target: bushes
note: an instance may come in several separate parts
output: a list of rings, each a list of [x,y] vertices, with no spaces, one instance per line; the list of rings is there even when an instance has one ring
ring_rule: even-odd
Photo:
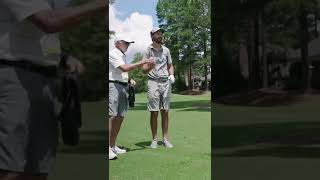
[[[301,62],[296,62],[290,65],[289,73],[289,77],[285,79],[285,85],[286,89],[290,90],[297,89],[301,89],[303,85],[302,77],[302,73]]]
[[[216,97],[223,96],[232,93],[240,92],[242,90],[247,88],[248,86],[248,82],[242,75],[239,69],[235,63],[232,63],[231,58],[229,59],[225,57],[223,58],[225,59],[220,59],[215,61],[213,72],[214,72],[212,86],[210,85],[213,89]]]
[[[313,69],[311,83],[312,83],[312,87],[316,89],[320,89],[320,62],[314,62],[312,63],[314,68]]]
[[[173,86],[173,92],[178,92],[183,91],[187,89],[187,87],[183,79],[179,77],[178,76]]]

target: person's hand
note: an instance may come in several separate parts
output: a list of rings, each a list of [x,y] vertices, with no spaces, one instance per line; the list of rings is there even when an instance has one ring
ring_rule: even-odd
[[[142,64],[147,64],[151,65],[151,66],[155,64],[155,61],[152,59],[143,59],[142,62]]]
[[[66,72],[71,73],[76,73],[81,74],[83,73],[85,69],[83,64],[77,59],[71,56],[69,56],[66,62]]]
[[[175,79],[174,75],[170,75],[168,78],[168,79],[172,85],[175,81]]]
[[[152,57],[148,58],[152,61],[151,62],[149,65],[152,67],[154,67],[156,63],[156,60]]]
[[[134,86],[136,85],[136,83],[132,78],[130,83]]]

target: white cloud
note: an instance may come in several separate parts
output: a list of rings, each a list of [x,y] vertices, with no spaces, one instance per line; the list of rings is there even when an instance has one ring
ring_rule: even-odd
[[[109,5],[109,26],[110,30],[115,31],[116,34],[120,34],[128,36],[136,42],[132,44],[131,44],[126,53],[128,62],[132,62],[134,54],[138,53],[139,52],[143,53],[145,52],[148,45],[152,42],[149,34],[153,26],[153,23],[152,16],[143,14],[141,14],[137,12],[132,13],[129,17],[124,20],[123,21],[116,17],[120,14],[114,7],[114,6]],[[114,44],[113,37],[109,40],[109,50],[113,49],[114,48]]]

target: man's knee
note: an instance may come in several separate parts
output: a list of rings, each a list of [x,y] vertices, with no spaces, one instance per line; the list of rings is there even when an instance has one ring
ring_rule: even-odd
[[[153,116],[157,116],[158,115],[158,111],[150,111],[152,117]]]
[[[124,116],[111,116],[110,115],[109,120],[116,121],[122,121],[124,118]]]
[[[162,114],[168,114],[169,113],[169,109],[162,109],[160,110]]]

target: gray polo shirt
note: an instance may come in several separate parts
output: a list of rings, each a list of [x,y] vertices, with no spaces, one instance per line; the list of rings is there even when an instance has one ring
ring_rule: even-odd
[[[156,50],[151,44],[148,48],[146,54],[145,52],[144,58],[148,58],[153,57],[156,61],[155,67],[148,73],[148,77],[154,79],[167,79],[169,75],[169,74],[167,66],[168,64],[172,64],[172,61],[170,51],[168,48],[162,45],[161,46],[160,50]]]
[[[60,59],[60,47],[59,34],[46,34],[32,23],[27,18],[36,13],[42,10],[57,8],[55,6],[57,0],[0,0],[0,59],[10,60],[14,61],[19,60],[25,60],[30,61],[37,64],[44,65],[57,65]]]

